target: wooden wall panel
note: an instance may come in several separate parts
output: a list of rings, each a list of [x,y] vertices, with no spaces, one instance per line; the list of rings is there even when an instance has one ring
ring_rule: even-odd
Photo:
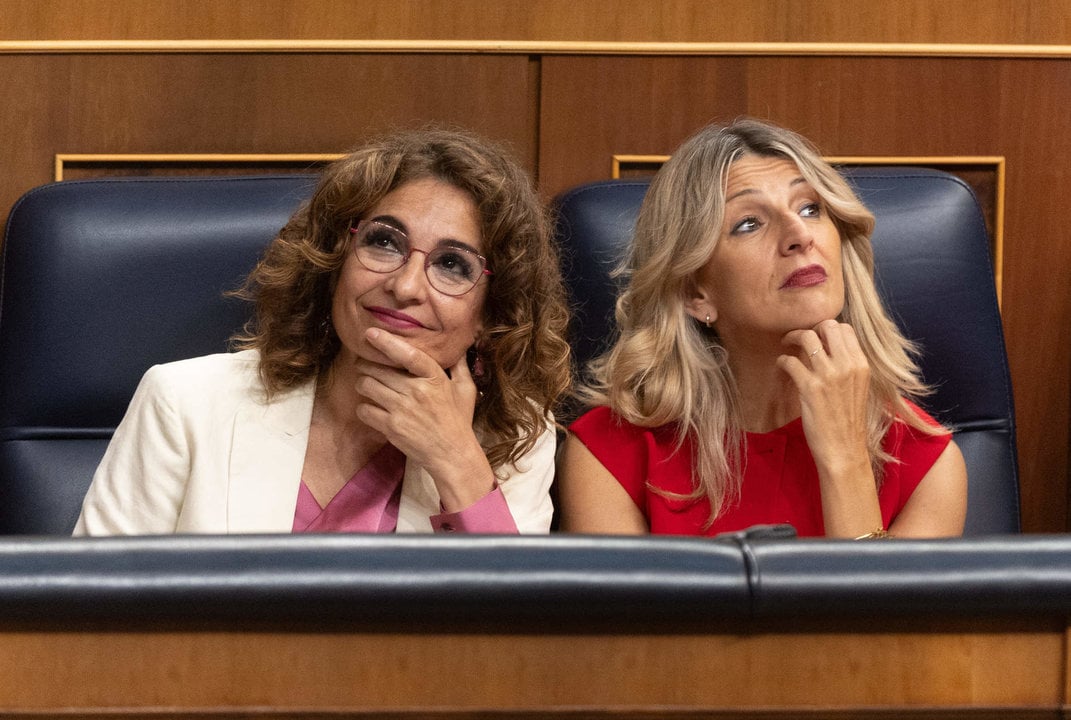
[[[0,714],[20,712],[33,717],[72,716],[187,717],[332,717],[593,718],[897,718],[1056,718],[1066,701],[1063,675],[1066,653],[1064,628],[1046,621],[978,623],[971,627],[946,629],[947,622],[920,622],[931,627],[899,632],[871,622],[861,636],[859,624],[811,631],[763,631],[743,626],[694,634],[638,635],[611,633],[581,635],[464,633],[230,632],[50,631],[0,632]]]
[[[0,0],[0,40],[113,39],[376,39],[679,42],[863,42],[1065,44],[1071,41],[1071,4],[1066,0],[865,0],[717,0],[480,0],[134,0]]]
[[[1004,242],[1003,313],[1017,409],[1024,531],[1063,531],[1067,528],[1068,406],[1071,360],[1068,338],[1071,298],[1065,279],[1071,272],[1071,212],[1063,198],[1071,184],[1071,140],[1064,108],[1071,106],[1071,60],[1022,60],[923,58],[778,57],[729,58],[577,57],[544,58],[540,163],[541,181],[549,193],[583,182],[608,177],[613,154],[667,154],[687,136],[711,120],[727,120],[744,113],[768,118],[802,132],[829,155],[985,155],[1007,157],[1007,185]]]
[[[469,127],[510,145],[529,169],[535,169],[536,117],[532,98],[538,75],[526,56],[304,54],[138,54],[0,55],[0,129],[5,134],[0,146],[0,207],[7,209],[24,190],[52,180],[55,153],[340,153],[370,133],[432,121]]]

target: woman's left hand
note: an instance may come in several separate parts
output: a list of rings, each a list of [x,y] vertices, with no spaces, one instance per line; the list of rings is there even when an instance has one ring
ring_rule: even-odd
[[[794,349],[796,353],[779,356],[778,365],[792,380],[799,393],[803,429],[822,482],[822,496],[827,535],[850,534],[859,535],[873,530],[882,524],[867,441],[867,412],[870,382],[870,368],[852,326],[829,319],[810,329],[791,331],[784,336],[782,343]]]
[[[393,364],[388,365],[358,358],[358,378],[356,388],[359,398],[356,412],[359,419],[386,436],[387,440],[413,461],[424,467],[435,481],[444,507],[449,512],[458,511],[474,503],[493,489],[496,480],[473,430],[472,423],[478,392],[463,356],[447,373],[430,356],[389,332],[374,328],[366,331],[367,341]]]

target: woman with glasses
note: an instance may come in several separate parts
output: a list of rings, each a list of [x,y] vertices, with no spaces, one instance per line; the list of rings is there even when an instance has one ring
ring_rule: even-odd
[[[237,341],[239,351],[156,366],[147,372],[96,473],[76,528],[76,534],[119,534],[277,532],[547,532],[553,515],[549,492],[554,470],[555,436],[552,408],[569,383],[566,306],[547,215],[525,172],[498,149],[471,134],[426,129],[377,138],[326,169],[310,201],[292,216],[239,293],[254,302],[255,314]]]
[[[576,532],[714,534],[766,523],[791,523],[799,534],[851,538],[954,535],[962,532],[966,505],[966,470],[950,434],[910,400],[927,394],[911,356],[916,350],[885,313],[874,286],[870,235],[875,221],[840,175],[798,134],[759,121],[741,120],[729,126],[709,126],[687,141],[661,169],[650,186],[639,215],[628,267],[628,284],[616,307],[620,335],[610,352],[594,363],[586,397],[596,407],[572,424],[559,469],[563,528]]]

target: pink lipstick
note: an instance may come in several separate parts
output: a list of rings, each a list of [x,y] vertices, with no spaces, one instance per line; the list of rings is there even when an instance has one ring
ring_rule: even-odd
[[[825,282],[827,278],[827,273],[821,265],[813,264],[792,272],[781,285],[781,289],[803,288],[816,286]]]
[[[400,330],[420,328],[424,328],[424,325],[408,314],[388,308],[375,306],[365,308],[379,323],[389,328]]]

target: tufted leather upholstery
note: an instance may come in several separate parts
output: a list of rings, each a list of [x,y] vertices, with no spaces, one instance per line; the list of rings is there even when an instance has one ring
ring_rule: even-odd
[[[1018,488],[1014,412],[1001,321],[995,293],[987,232],[975,196],[967,185],[951,174],[922,168],[863,168],[844,171],[863,201],[875,215],[876,282],[888,308],[907,337],[919,342],[924,350],[920,362],[925,380],[936,389],[922,404],[942,422],[952,427],[966,460],[969,477],[967,534],[1018,532],[1019,526]],[[578,362],[585,362],[603,350],[612,334],[615,287],[609,274],[622,257],[647,187],[647,181],[603,181],[574,188],[558,198],[559,234],[574,311],[573,342]]]
[[[152,364],[225,350],[228,337],[242,325],[249,311],[243,302],[221,297],[223,292],[238,286],[263,249],[313,187],[313,175],[232,178],[108,179],[56,183],[31,190],[16,203],[8,218],[0,270],[0,498],[0,533],[70,533],[93,472],[142,374]]]

